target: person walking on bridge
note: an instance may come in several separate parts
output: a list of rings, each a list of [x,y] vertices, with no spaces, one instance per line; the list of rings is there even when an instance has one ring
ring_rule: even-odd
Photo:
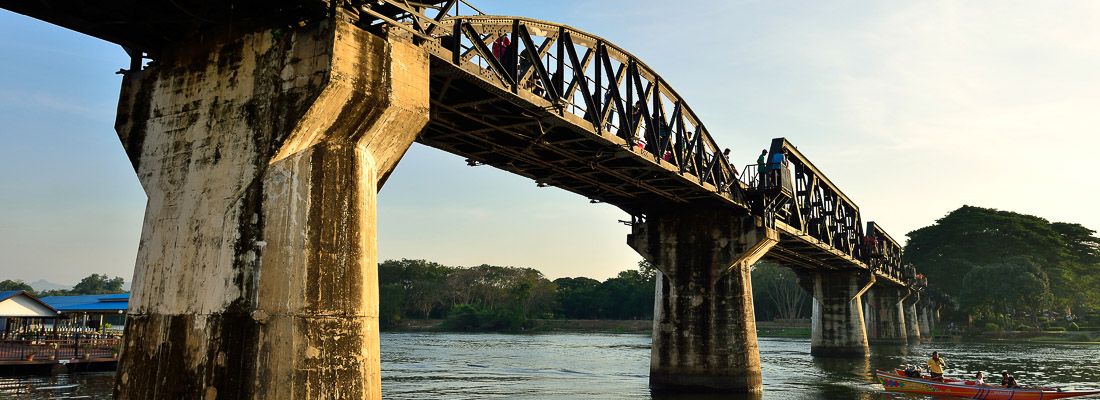
[[[927,363],[929,369],[930,377],[934,380],[943,380],[943,372],[947,365],[945,359],[941,358],[938,354],[938,352],[934,351],[931,356]]]
[[[765,186],[765,179],[767,168],[766,170],[767,153],[768,153],[767,149],[763,149],[760,155],[757,160],[757,167],[758,173],[757,182],[759,187],[762,188]]]
[[[506,60],[504,58],[507,53],[508,48],[511,44],[510,40],[507,35],[502,33],[492,44],[492,52],[494,56],[498,61],[502,63],[506,63]]]
[[[773,152],[771,156],[771,161],[769,162],[767,167],[769,171],[770,179],[769,184],[778,187],[782,186],[782,169],[786,159],[786,153],[782,149],[781,151]]]

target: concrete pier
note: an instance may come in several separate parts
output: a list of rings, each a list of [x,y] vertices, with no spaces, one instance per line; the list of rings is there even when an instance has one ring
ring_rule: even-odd
[[[873,338],[869,338],[870,343],[897,344],[907,344],[907,334],[904,309],[902,302],[906,289],[897,287],[879,286],[873,288],[868,292],[873,294],[875,302],[873,312],[875,316],[875,328],[876,334]]]
[[[863,302],[862,304],[864,316],[864,323],[868,341],[868,343],[873,343],[878,338],[877,319],[877,315],[876,310],[877,308],[875,292],[873,288],[863,294],[862,298]]]
[[[911,344],[915,344],[919,343],[921,339],[920,324],[917,308],[917,304],[920,300],[919,293],[912,293],[904,302],[904,311],[906,322],[906,327],[907,341]]]
[[[868,274],[851,271],[815,271],[799,273],[799,278],[802,285],[810,289],[813,296],[813,303],[811,325],[811,354],[817,356],[840,357],[856,357],[867,356],[869,351],[860,292],[871,283]]]
[[[919,323],[919,333],[922,337],[927,338],[931,338],[930,306],[926,301],[918,305]]]
[[[428,119],[428,59],[423,50],[397,38],[384,39],[336,18],[293,28],[260,30],[219,41],[214,33],[197,42],[175,46],[152,66],[124,74],[116,129],[148,198],[115,394],[119,399],[380,399],[376,230],[376,194]]]
[[[757,218],[738,216],[717,208],[686,208],[661,214],[648,214],[646,222],[635,224],[627,241],[636,251],[659,268],[656,297],[650,377],[651,387],[657,391],[715,391],[761,393],[761,373],[754,317],[750,267],[778,242],[778,235],[773,231],[762,227]]]

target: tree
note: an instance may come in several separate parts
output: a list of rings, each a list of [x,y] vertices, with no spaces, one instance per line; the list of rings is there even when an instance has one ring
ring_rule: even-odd
[[[26,291],[33,294],[34,290],[32,287],[21,280],[5,280],[0,282],[0,291],[12,291],[21,290]]]
[[[1100,307],[1100,239],[1093,235],[1097,232],[1078,224],[1060,223],[1053,223],[1052,228],[1060,234],[1067,247],[1067,258],[1063,271],[1070,274],[1072,278],[1066,280],[1071,287],[1068,303],[1071,308],[1094,310]],[[1080,310],[1082,314],[1085,310]]]
[[[553,281],[557,288],[556,297],[557,309],[555,313],[565,318],[574,319],[589,319],[596,318],[595,295],[600,282],[590,278],[582,277],[575,278],[560,278]]]
[[[72,294],[77,295],[106,294],[115,294],[126,293],[123,289],[124,279],[120,277],[111,278],[105,274],[92,274],[82,279],[79,283],[75,285],[71,291]]]
[[[987,311],[992,302],[1018,303],[1007,298],[991,298],[973,286],[997,271],[1036,275],[1036,281],[1028,283],[1042,286],[1037,281],[1045,281],[1048,295],[1043,304],[1066,312],[1076,308],[1080,314],[1100,306],[1100,239],[1094,236],[1095,232],[1080,225],[1067,223],[1051,223],[1042,218],[1012,212],[968,206],[964,206],[939,219],[935,224],[909,232],[904,257],[927,276],[932,288],[952,299],[957,300],[964,313],[977,313]],[[1042,276],[1022,270],[1021,265],[1036,267]],[[1027,259],[1026,263],[1019,261],[1020,256]],[[1021,296],[1025,292],[1011,291]]]
[[[1049,305],[1052,297],[1048,275],[1035,263],[1027,257],[1014,257],[1003,262],[980,266],[972,269],[962,280],[966,285],[962,295],[964,301],[962,305],[978,314],[987,316],[995,314],[1013,314],[1019,311],[1026,311],[1035,318]]]
[[[765,261],[761,261],[754,265],[751,275],[755,308],[762,313],[756,319],[765,319],[769,316],[776,318],[790,319],[801,318],[808,302],[809,294],[799,285],[797,277],[790,269],[777,264]]]

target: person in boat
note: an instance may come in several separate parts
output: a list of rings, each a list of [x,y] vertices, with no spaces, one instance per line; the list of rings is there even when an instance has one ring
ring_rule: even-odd
[[[984,373],[980,371],[976,373],[975,378],[975,386],[988,386],[988,385],[984,380]]]
[[[927,364],[929,369],[930,377],[934,380],[943,380],[943,370],[947,365],[945,360],[939,356],[938,352],[934,351],[931,356]]]
[[[1020,387],[1013,376],[1009,375],[1006,371],[1002,372],[1002,377],[1001,386],[1007,388],[1018,388]]]
[[[906,364],[904,371],[904,375],[908,377],[921,378],[921,372],[915,367],[917,366]]]

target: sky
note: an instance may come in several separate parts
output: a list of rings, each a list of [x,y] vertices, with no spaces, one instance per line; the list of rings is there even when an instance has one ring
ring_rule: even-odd
[[[524,16],[564,23],[606,38],[645,61],[690,104],[722,147],[730,147],[736,164],[750,164],[773,137],[787,137],[859,206],[864,220],[879,222],[898,240],[965,204],[1015,211],[1100,229],[1100,182],[1095,175],[1100,156],[1100,1],[835,1],[825,2],[757,1],[556,0],[552,2],[479,0],[475,3],[487,13]],[[94,272],[131,279],[146,199],[112,127],[121,77],[113,73],[129,63],[121,47],[0,9],[0,279],[47,280],[69,285]],[[539,268],[547,277],[584,276],[603,279],[635,266],[640,257],[627,246],[623,211],[555,188],[537,188],[534,182],[490,167],[467,167],[460,157],[415,144],[379,194],[379,259],[423,258],[449,265],[495,264]]]

